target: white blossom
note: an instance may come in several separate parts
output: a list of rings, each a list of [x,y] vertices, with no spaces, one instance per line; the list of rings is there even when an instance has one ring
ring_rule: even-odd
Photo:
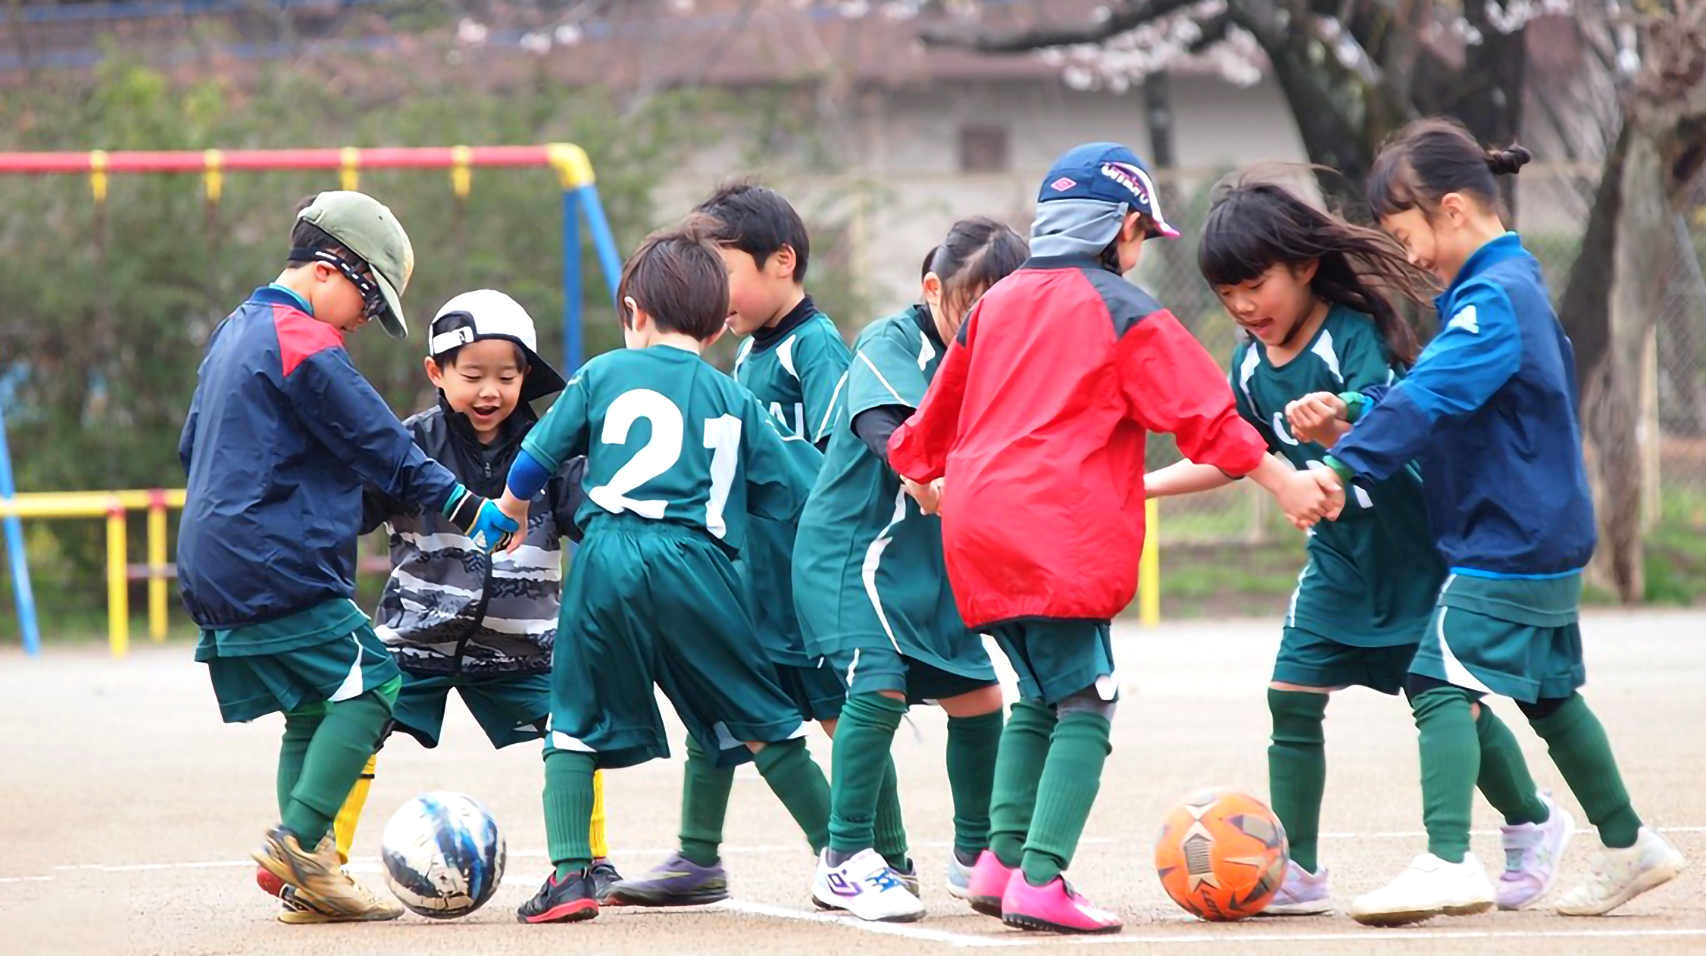
[[[572,46],[578,44],[584,35],[578,25],[570,23],[566,23],[559,26],[553,31],[552,38],[557,45],[564,46]]]
[[[528,52],[541,55],[549,52],[552,46],[552,40],[549,34],[542,32],[528,32],[522,36],[519,43],[522,49]]]
[[[470,18],[464,18],[458,23],[457,32],[457,37],[460,42],[471,45],[479,45],[485,43],[490,32],[487,27]]]

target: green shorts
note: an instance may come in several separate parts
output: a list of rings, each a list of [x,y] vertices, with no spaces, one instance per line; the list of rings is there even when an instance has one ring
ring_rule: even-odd
[[[779,742],[804,733],[801,711],[784,691],[752,627],[743,596],[743,584],[728,556],[702,531],[625,516],[603,516],[577,552],[565,590],[553,654],[549,747],[593,754],[599,767],[619,768],[670,755],[654,688],[660,689],[707,753],[738,762],[747,758],[746,742]]]
[[[1494,694],[1533,704],[1542,698],[1569,698],[1586,680],[1579,624],[1576,620],[1580,591],[1580,575],[1545,579],[1486,578],[1453,573],[1442,587],[1436,608],[1411,664],[1411,672],[1476,692]]]
[[[1299,628],[1285,627],[1272,676],[1272,681],[1319,688],[1367,687],[1384,694],[1397,694],[1402,691],[1416,648],[1414,644],[1368,647],[1344,644]]]
[[[829,721],[838,719],[847,695],[840,673],[826,662],[815,666],[775,665],[777,677],[784,691],[808,721]]]
[[[417,675],[404,671],[404,679],[393,713],[394,729],[408,734],[428,749],[438,747],[448,696],[455,689],[495,748],[541,739],[544,735],[550,709],[550,675],[542,673],[523,673],[479,676]]]
[[[840,654],[828,663],[840,677],[849,695],[890,691],[904,693],[908,704],[914,705],[950,699],[998,685],[992,670],[988,678],[971,677],[942,669],[927,662],[903,655],[890,648],[856,648],[849,653]]]
[[[1118,701],[1118,691],[1111,645],[1110,622],[1032,619],[993,626],[987,630],[1002,649],[1018,676],[1021,696],[1053,706],[1081,691],[1092,690],[1104,701]]]
[[[195,652],[195,660],[206,664],[224,722],[247,722],[273,712],[288,713],[324,703],[348,700],[402,678],[388,650],[362,616],[361,623],[352,630],[335,636],[315,636],[313,642],[270,653],[249,654],[240,636],[247,629],[203,630]]]

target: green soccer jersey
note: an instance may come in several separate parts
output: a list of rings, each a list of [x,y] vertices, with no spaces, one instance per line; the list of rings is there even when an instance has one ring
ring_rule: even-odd
[[[748,514],[781,521],[795,521],[813,480],[818,453],[801,439],[785,435],[751,395],[692,352],[668,345],[606,353],[591,360],[574,376],[550,410],[523,441],[523,449],[552,474],[568,458],[585,454],[584,501],[576,518],[588,536],[596,534],[603,517],[624,514],[701,529],[737,553],[747,539]]]
[[[865,647],[887,647],[950,672],[980,679],[994,675],[979,635],[967,629],[956,608],[945,566],[940,518],[924,515],[903,489],[900,479],[852,430],[852,421],[862,412],[890,405],[913,409],[920,405],[945,351],[927,311],[917,307],[871,324],[859,335],[844,386],[830,414],[829,444],[821,474],[800,521],[794,556],[794,601],[810,651],[838,659]]]
[[[1318,523],[1308,536],[1309,558],[1287,616],[1287,625],[1355,646],[1388,646],[1417,641],[1445,575],[1443,564],[1434,547],[1415,465],[1386,481],[1366,487],[1350,486],[1340,519]],[[1270,449],[1300,469],[1321,468],[1326,448],[1295,439],[1285,418],[1286,404],[1314,392],[1342,393],[1395,382],[1402,373],[1389,356],[1371,317],[1336,305],[1308,344],[1290,362],[1275,366],[1261,341],[1242,342],[1234,351],[1231,380],[1239,413],[1261,433]]]
[[[789,431],[821,447],[830,426],[830,412],[852,355],[830,317],[815,309],[808,297],[800,306],[805,312],[804,320],[772,339],[763,330],[744,341],[736,358],[735,378],[756,396],[764,407]]]

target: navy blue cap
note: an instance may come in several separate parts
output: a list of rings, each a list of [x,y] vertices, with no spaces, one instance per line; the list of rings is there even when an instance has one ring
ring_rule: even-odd
[[[1155,224],[1149,236],[1179,237],[1179,232],[1167,223],[1159,207],[1159,200],[1152,176],[1143,161],[1129,148],[1113,142],[1095,142],[1074,147],[1059,158],[1048,172],[1039,191],[1038,203],[1069,199],[1100,201],[1125,205],[1131,210],[1147,214]]]

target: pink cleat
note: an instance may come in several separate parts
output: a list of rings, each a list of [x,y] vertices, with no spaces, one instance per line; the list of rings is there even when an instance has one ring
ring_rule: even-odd
[[[1002,901],[1003,923],[1020,929],[1083,934],[1107,934],[1120,932],[1124,925],[1115,914],[1094,908],[1059,875],[1044,887],[1032,887],[1020,871],[1015,871]]]
[[[1002,904],[1007,888],[1016,869],[1003,865],[991,850],[985,849],[980,854],[970,874],[964,898],[977,913],[1000,919],[1003,914]]]

